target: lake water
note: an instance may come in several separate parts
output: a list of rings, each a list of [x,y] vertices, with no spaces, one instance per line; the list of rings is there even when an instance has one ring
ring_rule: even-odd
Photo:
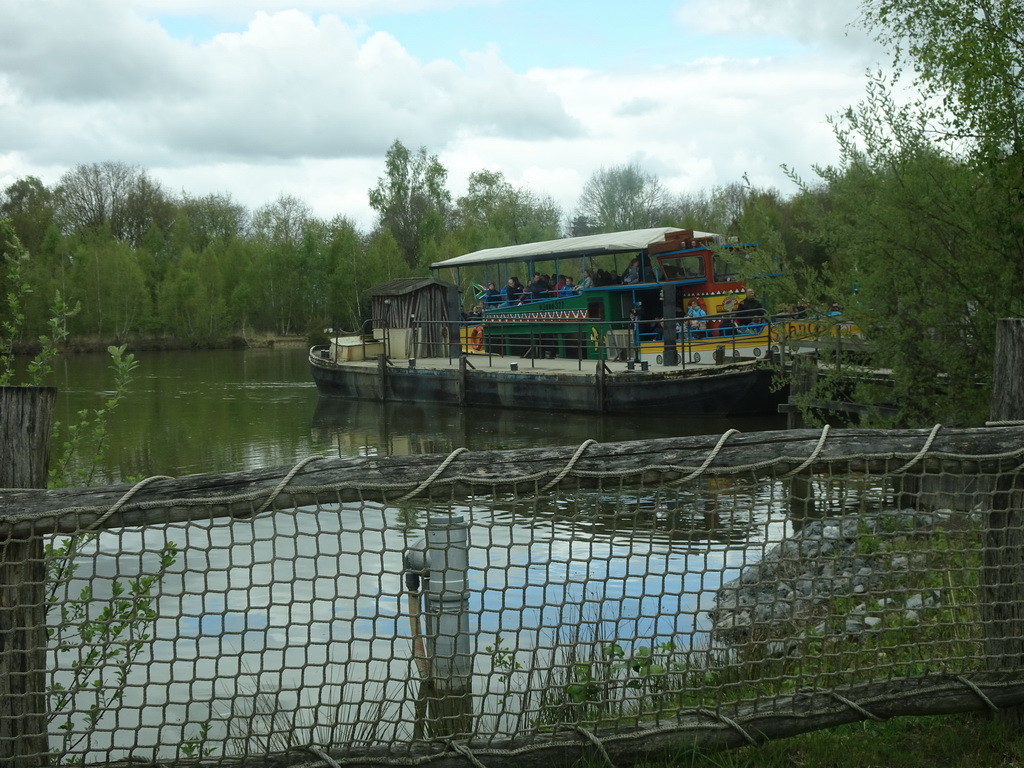
[[[721,433],[731,428],[747,431],[784,428],[784,419],[778,416],[732,419],[657,414],[606,416],[514,410],[491,411],[486,409],[320,399],[311,380],[305,348],[140,353],[136,381],[111,423],[109,451],[100,460],[99,474],[104,481],[157,474],[177,476],[194,473],[236,471],[293,463],[309,455],[346,456],[446,453],[458,447],[480,450],[576,445],[588,439],[605,442]],[[100,407],[114,384],[106,356],[96,354],[62,356],[53,379],[58,389],[58,419],[67,424],[79,409]]]
[[[700,644],[708,629],[707,612],[718,584],[733,577],[786,529],[785,490],[778,484],[731,479],[670,489],[599,490],[533,498],[481,498],[467,504],[391,507],[366,503],[304,508],[232,523],[219,520],[157,529],[104,532],[91,547],[70,593],[88,584],[97,602],[109,597],[113,579],[152,571],[165,541],[177,543],[179,559],[163,581],[154,636],[133,668],[115,729],[92,737],[92,748],[120,758],[128,754],[166,757],[208,723],[210,744],[223,753],[239,722],[248,726],[247,749],[278,749],[290,738],[305,743],[333,740],[409,738],[417,698],[408,605],[403,579],[403,555],[431,513],[459,513],[469,525],[468,622],[473,651],[473,690],[490,730],[513,733],[537,714],[521,717],[529,699],[527,672],[503,683],[486,648],[502,644],[524,668],[583,639],[647,646],[669,642],[681,648]],[[142,354],[137,384],[111,424],[110,451],[100,464],[104,478],[230,471],[291,464],[311,454],[330,456],[425,453],[577,444],[592,438],[602,442],[781,427],[779,418],[736,420],[479,411],[471,409],[321,400],[309,379],[304,349]],[[102,355],[62,359],[59,371],[61,420],[82,408],[94,407],[110,385]],[[59,661],[66,679],[71,659]]]

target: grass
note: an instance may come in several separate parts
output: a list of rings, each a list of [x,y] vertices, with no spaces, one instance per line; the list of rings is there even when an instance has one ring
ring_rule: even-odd
[[[708,754],[689,753],[666,757],[664,761],[640,763],[639,768],[823,768],[1010,768],[1024,765],[1024,733],[1014,733],[997,719],[982,715],[965,714],[939,717],[898,718],[884,723],[862,722],[767,743],[757,747],[748,747]]]
[[[712,686],[720,700],[781,694],[812,680],[816,686],[827,687],[893,675],[916,675],[953,670],[965,672],[984,667],[980,630],[978,579],[981,545],[978,522],[955,518],[930,530],[908,530],[887,520],[873,532],[862,530],[857,546],[860,557],[878,556],[880,569],[895,556],[905,557],[913,566],[890,574],[876,588],[865,593],[831,599],[800,625],[784,623],[754,637],[729,662],[714,664],[717,680]],[[1024,730],[1016,730],[1004,720],[981,712],[931,717],[901,717],[882,723],[867,721],[787,738],[759,746],[707,753],[686,750],[656,762],[641,763],[646,768],[685,766],[692,768],[854,768],[968,768],[1024,766]],[[847,617],[863,614],[865,603],[881,623],[856,638],[841,630]],[[803,633],[802,652],[795,657],[777,656],[768,650],[777,642]],[[936,595],[935,603],[918,608],[913,619],[906,618],[904,599],[913,594]],[[701,688],[691,676],[691,695]],[[598,765],[592,761],[581,761],[580,765]]]
[[[683,708],[784,694],[809,684],[821,687],[949,671],[966,673],[983,666],[978,610],[981,530],[976,520],[954,519],[927,529],[906,528],[893,519],[859,534],[856,553],[862,558],[878,558],[874,568],[887,576],[865,592],[834,597],[799,619],[761,627],[740,647],[728,652],[650,640],[625,647],[601,635],[601,608],[586,621],[575,622],[550,657],[523,666],[498,637],[485,651],[491,655],[492,674],[523,707],[524,726],[537,732],[575,724],[594,729],[641,725]],[[1024,732],[1015,732],[999,717],[971,713],[938,717],[900,717],[884,723],[862,722],[782,739],[758,746],[708,753],[685,749],[658,761],[638,764],[646,768],[686,767],[691,768],[872,768],[989,768],[1024,765]],[[324,744],[355,739],[371,744],[381,736],[373,731],[357,735],[356,727],[343,725],[352,713],[324,712],[323,720],[333,725],[330,733],[317,733],[310,723],[277,722],[278,705],[255,698],[248,728]],[[853,634],[843,628],[848,617],[869,615],[876,619],[871,630]],[[791,655],[774,650],[781,640],[799,639],[800,653]],[[908,618],[907,597],[929,596]],[[605,765],[590,758],[572,765],[587,768]],[[903,568],[887,568],[895,557],[907,562]],[[387,719],[383,711],[370,718],[374,723]],[[242,740],[252,747],[251,731]]]

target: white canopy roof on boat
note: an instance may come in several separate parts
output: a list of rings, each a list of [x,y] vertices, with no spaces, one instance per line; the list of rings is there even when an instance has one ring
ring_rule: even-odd
[[[506,262],[527,262],[559,258],[618,253],[643,250],[652,243],[664,241],[666,233],[681,231],[674,227],[660,227],[559,239],[480,250],[431,264],[431,269]],[[718,237],[712,233],[693,231],[693,238]]]

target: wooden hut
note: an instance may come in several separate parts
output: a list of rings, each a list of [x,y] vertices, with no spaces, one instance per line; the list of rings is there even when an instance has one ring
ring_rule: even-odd
[[[397,357],[436,357],[449,355],[453,343],[457,348],[460,317],[459,291],[455,285],[429,277],[395,279],[371,288],[371,323],[376,337],[389,339],[390,355]]]

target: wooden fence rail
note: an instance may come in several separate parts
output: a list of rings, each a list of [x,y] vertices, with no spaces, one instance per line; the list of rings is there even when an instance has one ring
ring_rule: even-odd
[[[929,430],[797,430],[742,433],[511,451],[456,452],[449,456],[405,456],[308,459],[294,466],[177,478],[152,478],[142,484],[48,490],[6,490],[0,493],[0,535],[15,536],[74,533],[87,529],[110,529],[225,517],[246,518],[257,512],[327,502],[381,501],[393,503],[410,498],[466,498],[488,492],[535,492],[546,487],[596,487],[614,478],[624,484],[683,481],[690,477],[749,473],[771,466],[776,475],[789,473],[852,472],[922,475],[953,470],[959,473],[996,474],[1019,472],[1024,461],[1024,426],[955,429],[936,427]]]

